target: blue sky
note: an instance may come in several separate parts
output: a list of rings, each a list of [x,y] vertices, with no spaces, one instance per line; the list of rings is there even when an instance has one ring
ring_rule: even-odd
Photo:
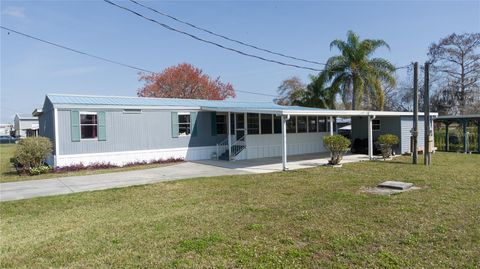
[[[251,1],[238,2],[224,1],[149,1],[143,3],[182,19],[220,33],[267,48],[295,56],[322,62],[337,52],[329,49],[329,43],[336,38],[344,39],[347,31],[351,29],[364,38],[382,38],[390,44],[391,51],[384,49],[378,51],[377,56],[385,57],[398,66],[405,65],[413,61],[425,62],[428,45],[451,33],[480,32],[480,1],[265,1],[261,2]],[[250,91],[273,95],[281,81],[292,76],[298,76],[306,81],[312,72],[260,61],[217,48],[167,30],[99,1],[1,1],[1,25],[80,50],[154,71],[160,71],[167,67],[186,62],[201,68],[212,77],[220,76],[223,81],[232,83],[237,90]],[[12,121],[14,113],[29,113],[42,105],[45,93],[63,93],[134,96],[141,85],[136,71],[76,54],[1,30],[1,123]],[[297,64],[301,63],[262,53],[199,32],[137,7],[127,1],[115,1],[178,28],[244,51],[275,59]],[[254,95],[237,92],[237,100],[271,100],[271,97]],[[402,80],[406,75],[403,69],[397,73]]]

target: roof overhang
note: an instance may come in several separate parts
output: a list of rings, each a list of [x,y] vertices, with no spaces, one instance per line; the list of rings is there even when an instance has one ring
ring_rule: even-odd
[[[333,116],[337,117],[368,116],[413,116],[413,112],[404,112],[382,111],[373,111],[351,110],[338,110],[318,109],[310,108],[296,110],[294,109],[266,109],[246,108],[238,109],[240,108],[217,107],[201,107],[201,110],[208,111],[222,112],[245,113],[273,114],[278,115],[308,116]],[[431,116],[437,117],[439,113],[433,112],[435,113],[430,113]],[[424,113],[423,112],[418,114],[423,117]]]
[[[35,109],[32,113],[32,116],[37,117],[43,114],[43,110],[44,109],[39,108]]]

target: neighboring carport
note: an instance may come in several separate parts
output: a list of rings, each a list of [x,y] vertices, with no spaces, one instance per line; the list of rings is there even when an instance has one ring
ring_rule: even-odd
[[[449,130],[450,125],[454,124],[458,124],[462,126],[463,142],[463,152],[467,153],[469,149],[469,137],[470,133],[467,130],[469,124],[471,123],[476,124],[477,128],[477,135],[476,139],[477,147],[476,145],[477,151],[475,152],[480,153],[480,114],[476,114],[472,115],[456,115],[440,116],[433,120],[439,124],[443,124],[445,127],[445,133],[444,150],[449,152],[450,148],[450,137]]]

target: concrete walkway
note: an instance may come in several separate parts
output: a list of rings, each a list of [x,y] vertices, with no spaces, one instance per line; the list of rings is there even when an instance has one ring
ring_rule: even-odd
[[[281,158],[276,157],[250,160],[232,161],[233,162],[210,160],[190,162],[156,168],[131,171],[92,175],[65,177],[39,180],[22,181],[0,184],[0,201],[8,201],[25,199],[44,196],[48,196],[123,187],[148,184],[181,179],[203,177],[276,172],[282,170]],[[288,159],[288,166],[290,170],[309,168],[326,164],[329,158],[329,154],[306,154],[308,155],[290,156]],[[343,163],[363,161],[368,160],[368,156],[364,155],[348,155],[344,157]]]

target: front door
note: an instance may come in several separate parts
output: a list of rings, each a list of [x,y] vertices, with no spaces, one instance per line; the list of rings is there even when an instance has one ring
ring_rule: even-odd
[[[235,134],[236,140],[240,139],[241,138],[245,135],[245,117],[244,113],[236,113],[235,116]]]

